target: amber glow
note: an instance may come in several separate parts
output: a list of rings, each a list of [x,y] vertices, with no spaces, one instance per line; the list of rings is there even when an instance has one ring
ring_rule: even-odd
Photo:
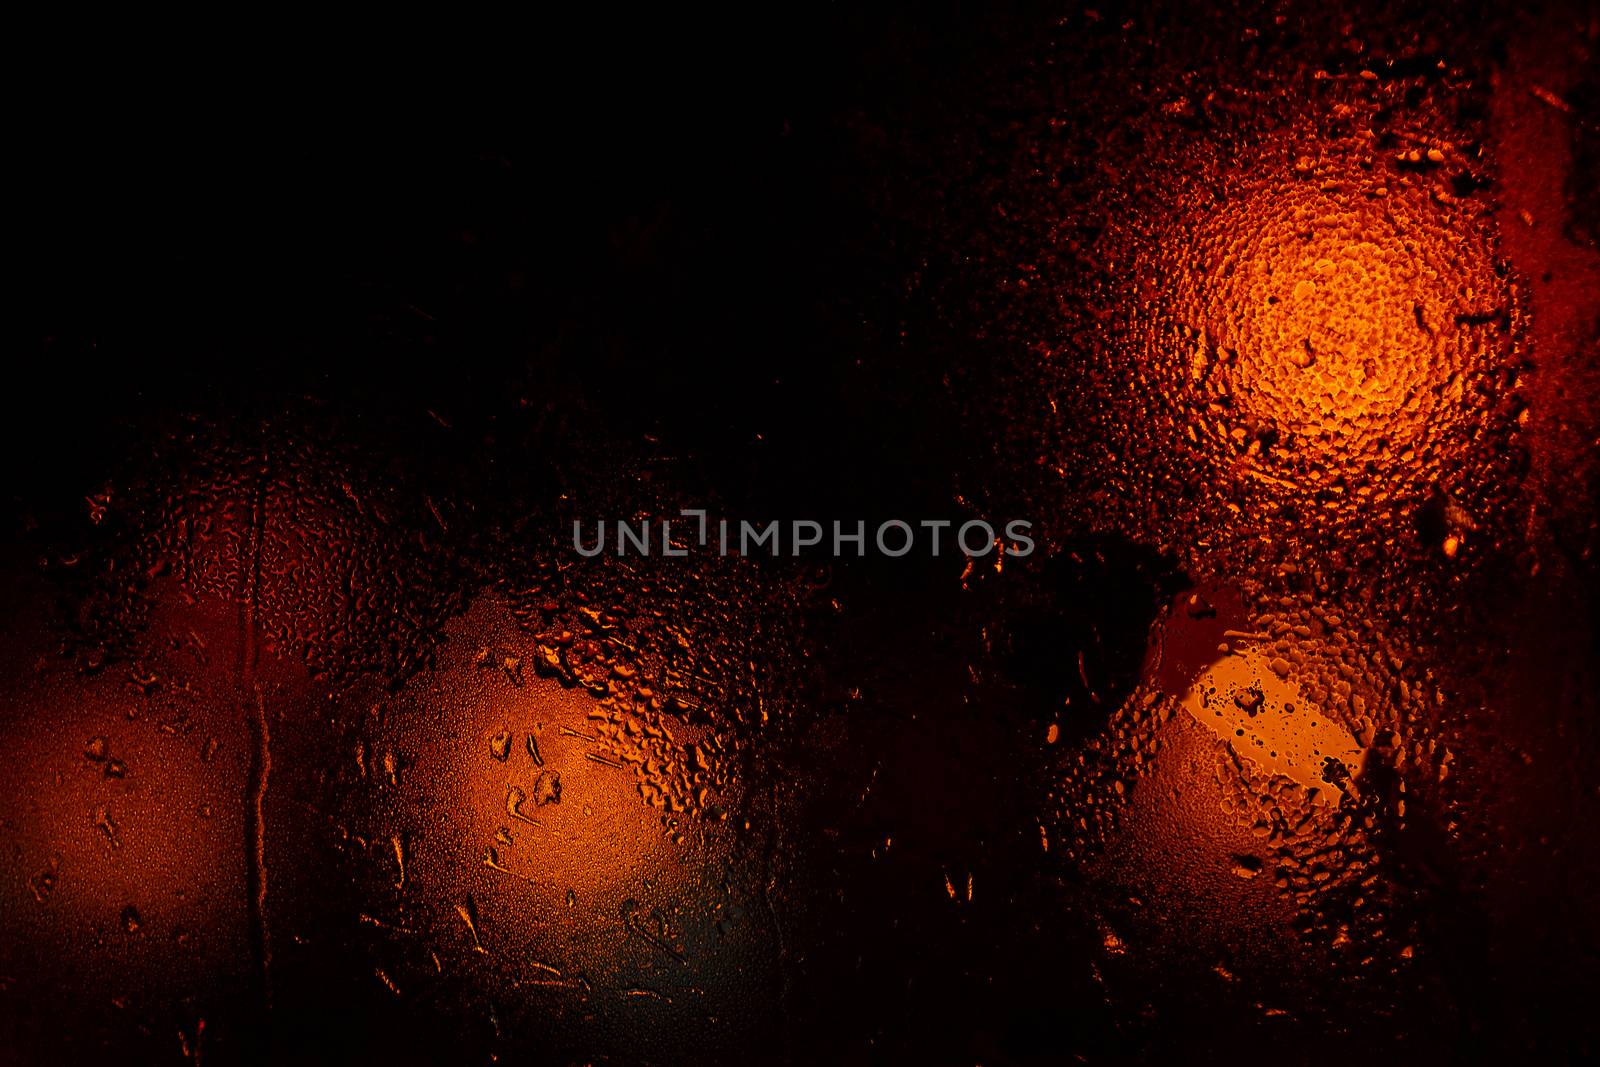
[[[1182,705],[1195,720],[1212,730],[1242,760],[1253,763],[1259,773],[1285,776],[1304,788],[1316,804],[1337,805],[1342,794],[1339,782],[1359,767],[1362,749],[1348,731],[1308,699],[1290,678],[1291,667],[1286,661],[1272,660],[1253,649],[1224,653],[1208,667],[1182,697]]]
[[[655,1011],[708,1012],[738,988],[739,972],[728,961],[762,934],[750,921],[749,887],[728,874],[724,865],[741,826],[730,817],[743,800],[718,743],[703,730],[637,700],[635,687],[616,685],[608,696],[561,684],[533,670],[534,647],[502,601],[487,597],[450,626],[440,670],[384,701],[360,736],[358,800],[347,809],[363,844],[360,861],[375,885],[363,915],[362,938],[414,948],[374,971],[373,982],[397,996],[436,982],[439,966],[465,977],[474,998],[492,998],[508,987],[538,990],[545,1008],[576,1011],[591,1003],[649,1002]]]
[[[1171,318],[1179,333],[1167,342],[1184,353],[1175,366],[1192,397],[1191,439],[1273,486],[1289,478],[1301,494],[1334,485],[1380,501],[1439,475],[1438,464],[1456,458],[1483,426],[1485,386],[1507,359],[1511,298],[1481,226],[1442,203],[1432,185],[1339,157],[1317,160],[1302,156],[1281,174],[1272,167],[1239,179],[1222,200],[1190,204],[1192,237],[1170,255],[1158,319]]]

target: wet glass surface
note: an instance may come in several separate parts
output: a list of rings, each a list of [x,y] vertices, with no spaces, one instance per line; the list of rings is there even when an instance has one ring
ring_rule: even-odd
[[[370,108],[333,89],[246,89],[142,123],[143,97],[63,96],[28,131],[23,358],[11,373],[0,766],[0,1060],[22,1063],[1038,1063],[1142,1060],[1567,1059],[1593,1055],[1597,944],[1595,577],[1600,255],[1596,250],[1595,13],[1576,3],[1506,14],[1472,6],[1233,6],[814,12],[730,50],[709,15],[556,20],[544,33],[562,55],[508,60],[470,124],[452,94],[417,82]],[[942,551],[717,554],[682,511],[709,521],[951,522]],[[576,551],[572,526],[670,520],[685,555]],[[1033,554],[964,553],[955,528],[1029,519]]]

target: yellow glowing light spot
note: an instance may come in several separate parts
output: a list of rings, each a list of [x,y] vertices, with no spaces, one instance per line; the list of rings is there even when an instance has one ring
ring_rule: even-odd
[[[1336,805],[1341,794],[1327,777],[1330,767],[1353,773],[1360,767],[1362,748],[1348,730],[1304,697],[1298,686],[1286,678],[1287,668],[1280,672],[1274,659],[1252,650],[1223,655],[1203,671],[1182,698],[1182,706],[1197,720],[1226,742],[1240,759],[1254,763],[1265,772],[1286,776],[1311,792],[1315,804]]]

